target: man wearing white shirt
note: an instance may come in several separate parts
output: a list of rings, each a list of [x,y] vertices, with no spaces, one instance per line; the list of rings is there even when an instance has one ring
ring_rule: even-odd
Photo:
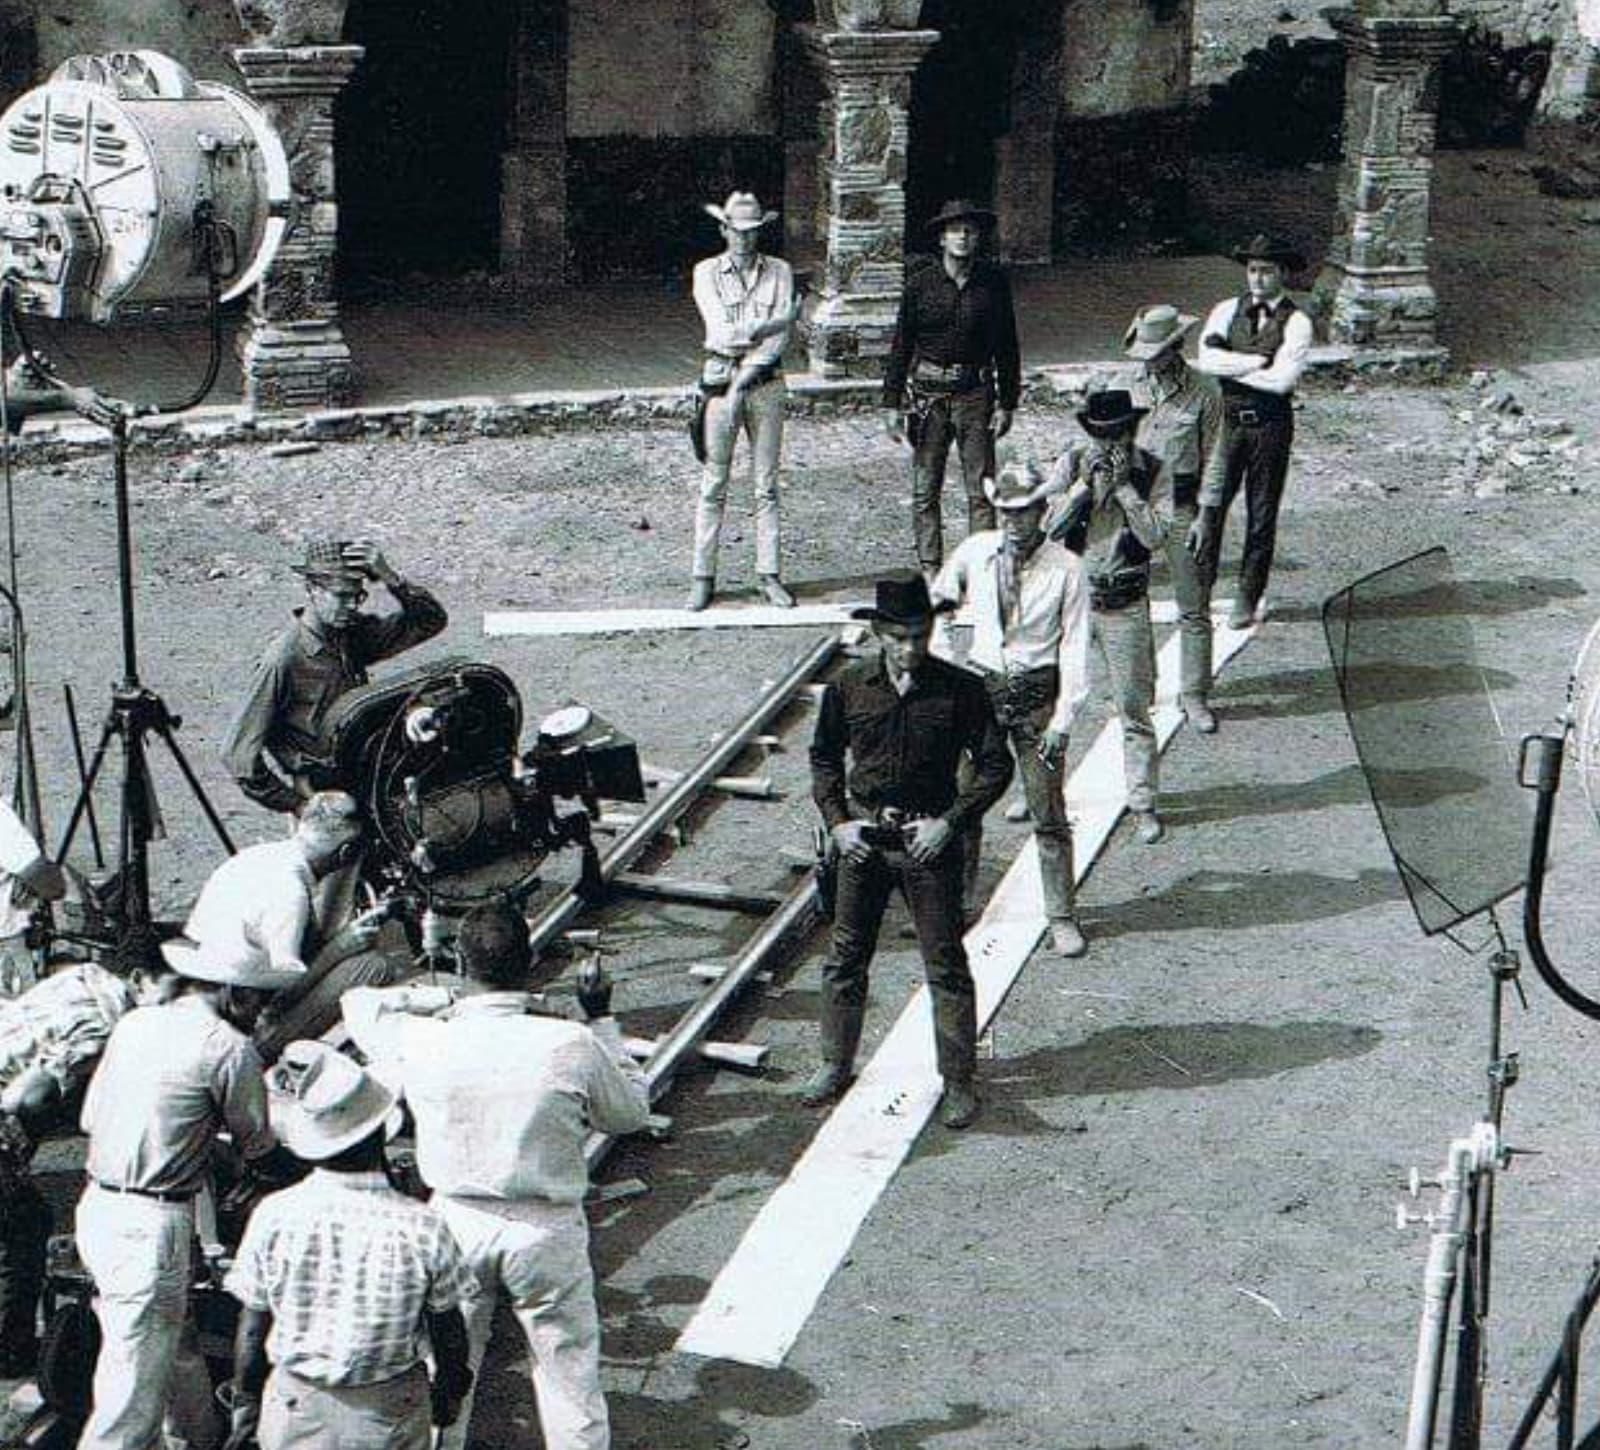
[[[0,996],[14,997],[26,991],[38,980],[32,953],[26,941],[34,903],[40,900],[59,900],[66,892],[66,879],[60,867],[47,858],[17,813],[7,804],[0,801]]]
[[[1000,527],[971,534],[944,565],[931,591],[935,602],[968,603],[974,631],[967,662],[982,672],[989,698],[1017,762],[1029,815],[1034,823],[1045,909],[1057,954],[1074,959],[1085,954],[1086,941],[1076,920],[1072,842],[1064,795],[1065,754],[1071,723],[1088,694],[1089,594],[1081,559],[1042,532],[1048,480],[1032,461],[1014,459],[983,485]],[[980,817],[966,833],[966,905],[972,911],[982,830]]]
[[[1226,513],[1235,495],[1243,488],[1247,514],[1245,541],[1235,602],[1228,621],[1232,628],[1245,628],[1255,619],[1271,571],[1279,510],[1294,436],[1293,393],[1308,361],[1313,335],[1311,320],[1285,292],[1284,273],[1302,267],[1304,258],[1289,245],[1259,233],[1232,255],[1246,268],[1246,291],[1218,304],[1207,317],[1198,351],[1199,369],[1219,377],[1225,403],[1221,467],[1202,489],[1195,538],[1202,564],[1214,575]]]
[[[470,1358],[475,1374],[486,1349],[498,1285],[504,1288],[527,1341],[546,1450],[605,1450],[609,1443],[608,1412],[600,1384],[600,1334],[583,1203],[589,1180],[584,1150],[589,1133],[620,1134],[642,1129],[650,1113],[646,1084],[609,1013],[610,984],[580,985],[579,999],[591,1025],[534,1015],[529,993],[534,984],[526,921],[506,904],[477,907],[463,919],[457,942],[468,995],[458,1002],[447,989],[434,987],[357,988],[343,998],[344,1021],[378,1077],[403,1094],[415,1118],[418,1168],[483,1291],[469,1313]],[[471,1399],[441,1444],[454,1450],[466,1441]]]
[[[704,327],[704,357],[700,386],[704,406],[702,475],[695,521],[690,610],[705,609],[713,597],[721,527],[737,438],[741,427],[750,440],[754,484],[757,569],[764,596],[775,607],[792,607],[796,601],[781,581],[779,475],[786,391],[780,364],[795,315],[793,274],[788,262],[759,252],[758,230],[777,217],[748,192],[733,192],[723,205],[707,204],[705,210],[719,223],[726,249],[694,266],[692,290]]]

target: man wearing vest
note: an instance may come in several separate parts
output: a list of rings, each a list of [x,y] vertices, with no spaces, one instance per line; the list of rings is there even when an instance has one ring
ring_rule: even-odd
[[[959,453],[966,495],[969,533],[995,528],[995,513],[983,490],[983,478],[994,476],[994,443],[1009,431],[1021,391],[1020,349],[1009,278],[1002,268],[979,257],[985,228],[995,221],[994,213],[964,200],[949,201],[928,225],[940,240],[941,258],[908,268],[894,336],[885,367],[882,402],[888,435],[913,446],[913,527],[919,566],[930,582],[943,562],[941,494],[951,444]]]
[[[1246,270],[1246,291],[1215,306],[1206,320],[1198,352],[1199,369],[1219,377],[1224,397],[1223,460],[1216,476],[1201,490],[1199,527],[1195,531],[1196,552],[1209,577],[1214,576],[1226,511],[1242,487],[1248,516],[1236,598],[1227,623],[1237,629],[1254,622],[1266,589],[1272,563],[1278,516],[1294,434],[1293,393],[1307,362],[1313,336],[1310,319],[1285,292],[1284,273],[1304,266],[1303,256],[1283,242],[1259,234],[1233,254]]]
[[[1133,441],[1144,412],[1124,388],[1091,391],[1077,417],[1088,443],[1071,445],[1054,465],[1047,491],[1056,497],[1045,519],[1045,533],[1082,557],[1090,588],[1091,636],[1108,669],[1122,727],[1126,798],[1140,842],[1154,845],[1164,832],[1157,810],[1159,751],[1151,715],[1155,686],[1155,652],[1148,594],[1151,553],[1163,543],[1163,527],[1150,502],[1161,464]]]

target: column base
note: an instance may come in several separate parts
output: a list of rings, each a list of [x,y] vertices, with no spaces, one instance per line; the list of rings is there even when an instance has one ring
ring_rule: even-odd
[[[1354,270],[1332,260],[1325,264],[1312,290],[1315,310],[1325,321],[1329,341],[1354,347],[1411,349],[1431,347],[1436,342],[1438,303],[1426,271],[1411,269]]]
[[[824,378],[872,377],[880,373],[891,346],[898,314],[899,294],[825,294],[804,326],[811,370]]]
[[[322,319],[298,322],[251,322],[238,347],[246,405],[255,412],[346,406],[354,399],[355,375],[350,350],[336,319]]]

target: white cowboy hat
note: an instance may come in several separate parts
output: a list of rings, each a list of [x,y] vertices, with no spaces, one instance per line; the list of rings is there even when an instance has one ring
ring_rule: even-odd
[[[242,953],[236,949],[220,947],[181,937],[161,944],[162,955],[171,968],[185,978],[215,984],[241,986],[263,991],[279,991],[293,986],[305,979],[305,969],[289,970],[273,968],[262,953],[253,951]]]
[[[755,230],[777,218],[778,212],[763,207],[753,193],[736,191],[730,194],[722,205],[707,202],[703,209],[721,224],[738,231]]]
[[[311,1162],[326,1160],[361,1142],[384,1125],[396,1108],[396,1094],[351,1060],[325,1043],[303,1040],[288,1043],[276,1064],[267,1073],[268,1102],[271,1124],[281,1142],[300,1158]]]
[[[1134,318],[1124,336],[1123,348],[1126,357],[1147,361],[1181,342],[1198,321],[1198,317],[1183,313],[1170,304],[1159,304],[1142,309]]]
[[[1045,502],[1049,487],[1049,478],[1038,465],[1028,460],[1014,460],[1004,463],[995,477],[985,477],[982,482],[985,495],[995,508],[1002,511],[1017,511]]]

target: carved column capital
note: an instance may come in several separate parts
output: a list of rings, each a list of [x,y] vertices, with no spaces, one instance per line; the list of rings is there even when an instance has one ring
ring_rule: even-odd
[[[341,91],[365,54],[364,48],[357,45],[310,45],[306,46],[253,46],[234,49],[233,56],[251,94],[262,100],[323,97],[331,100]]]

